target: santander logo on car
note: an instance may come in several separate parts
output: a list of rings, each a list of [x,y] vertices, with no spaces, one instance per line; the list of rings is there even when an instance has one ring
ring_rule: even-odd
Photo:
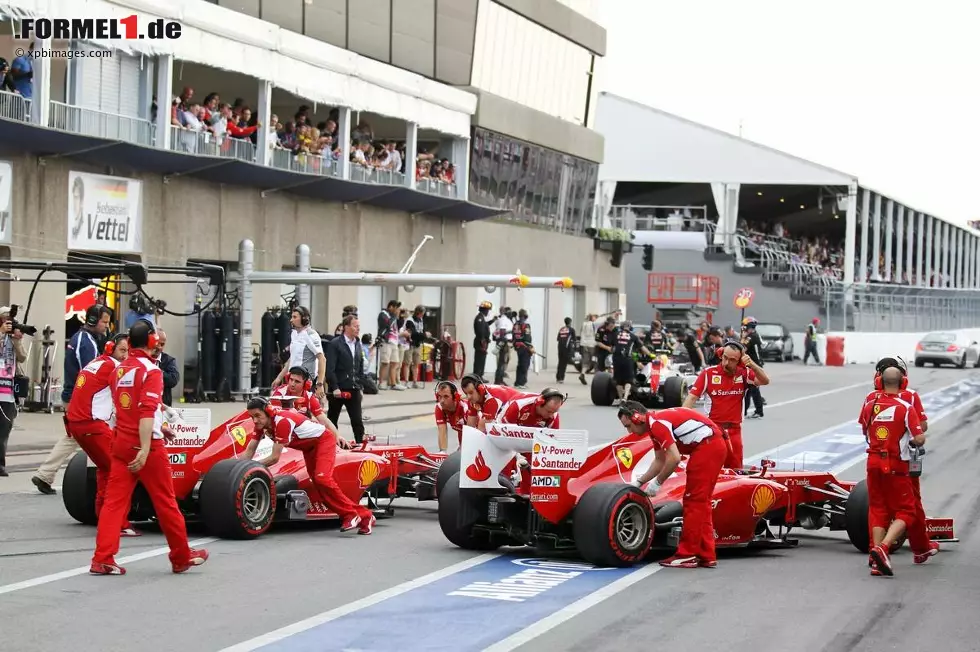
[[[484,458],[483,453],[479,451],[474,461],[466,469],[466,474],[469,479],[475,482],[485,482],[491,477],[491,470]]]

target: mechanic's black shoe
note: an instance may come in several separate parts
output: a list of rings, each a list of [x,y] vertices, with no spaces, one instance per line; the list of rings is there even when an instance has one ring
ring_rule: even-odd
[[[9,477],[9,473],[6,471],[5,467],[0,466],[0,477]]]
[[[587,385],[587,382],[584,374],[580,374],[579,377],[581,384],[586,385]]]
[[[48,495],[53,495],[57,493],[51,486],[51,485],[37,476],[32,476],[32,482],[38,489],[42,493]]]

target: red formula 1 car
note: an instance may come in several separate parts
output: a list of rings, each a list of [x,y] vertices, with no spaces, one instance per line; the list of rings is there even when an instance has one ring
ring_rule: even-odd
[[[201,520],[213,534],[226,538],[254,538],[266,532],[274,521],[301,520],[331,520],[339,518],[320,501],[318,492],[309,478],[301,452],[285,448],[276,464],[268,468],[254,461],[239,458],[254,427],[246,411],[211,429],[209,409],[179,409],[169,425],[176,438],[167,445],[176,497],[187,519]],[[376,445],[372,436],[353,450],[338,450],[334,476],[346,495],[357,503],[365,499],[379,517],[391,516],[391,500],[384,509],[377,506],[377,498],[407,495],[423,500],[435,497],[435,478],[442,455],[427,453],[421,446]],[[95,525],[95,471],[84,452],[78,452],[69,463],[63,478],[62,493],[66,510],[78,522]],[[145,491],[137,485],[129,518],[135,522],[154,519],[153,508]],[[273,444],[265,438],[254,459],[265,457]]]
[[[653,462],[652,443],[648,437],[629,434],[613,443],[589,450],[586,431],[548,430],[491,424],[486,435],[468,427],[464,431],[461,468],[446,483],[439,500],[440,527],[449,542],[466,549],[489,550],[505,545],[531,545],[540,549],[573,550],[595,565],[626,566],[637,563],[655,551],[667,552],[676,547],[681,530],[684,486],[683,467],[665,483],[653,499],[630,483]],[[771,471],[772,462],[765,462],[762,469],[750,471],[724,470],[715,489],[713,504],[717,547],[795,547],[799,541],[787,537],[792,528],[844,530],[857,549],[868,552],[867,493],[863,483],[840,482],[828,473]],[[928,530],[935,541],[955,541],[952,519],[929,519]]]

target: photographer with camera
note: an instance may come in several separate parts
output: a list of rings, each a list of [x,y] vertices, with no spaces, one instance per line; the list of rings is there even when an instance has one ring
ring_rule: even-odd
[[[24,350],[22,339],[26,331],[31,335],[36,332],[35,328],[15,322],[16,306],[0,308],[0,477],[7,477],[8,473],[5,469],[7,444],[17,415],[15,385],[18,365],[26,361],[27,355]]]
[[[87,309],[83,326],[74,334],[66,347],[62,383],[62,400],[64,409],[67,413],[72,394],[80,371],[101,353],[103,349],[107,331],[109,327],[110,314],[105,306],[94,304]],[[60,467],[79,449],[74,439],[66,435],[58,440],[46,459],[39,467],[32,478],[33,483],[42,494],[56,494],[55,490],[51,486]]]
[[[129,311],[126,316],[124,327],[128,330],[134,324],[141,319],[148,322],[155,327],[159,326],[157,318],[163,314],[167,304],[162,300],[157,300],[148,298],[140,292],[132,295],[129,300]]]

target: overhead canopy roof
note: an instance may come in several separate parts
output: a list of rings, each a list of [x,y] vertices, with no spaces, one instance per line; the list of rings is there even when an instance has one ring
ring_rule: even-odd
[[[596,118],[596,129],[605,137],[605,156],[599,170],[599,181],[690,183],[735,183],[765,185],[811,185],[846,186],[855,181],[856,177],[733,135],[604,91],[599,97]]]

